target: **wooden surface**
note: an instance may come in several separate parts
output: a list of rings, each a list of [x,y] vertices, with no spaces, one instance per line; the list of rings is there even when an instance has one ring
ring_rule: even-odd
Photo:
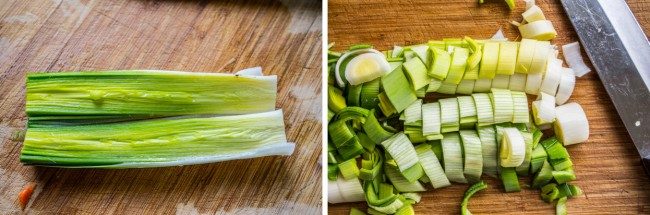
[[[0,3],[0,214],[21,214],[16,201],[18,192],[28,181],[34,181],[39,185],[26,212],[32,214],[217,214],[229,213],[252,214],[317,214],[321,212],[321,169],[317,161],[321,150],[321,2],[314,0],[250,1],[172,1],[52,0],[42,1],[4,0]],[[190,71],[233,71],[254,66],[262,66],[265,74],[279,75],[279,93],[277,107],[284,110],[288,139],[297,144],[294,154],[289,157],[270,157],[226,162],[214,164],[151,169],[107,170],[59,169],[23,166],[18,159],[22,143],[9,139],[13,133],[24,128],[26,120],[24,112],[25,71],[60,71],[126,69],[156,69]]]
[[[515,39],[518,35],[516,29],[508,24],[509,20],[522,20],[520,15],[524,10],[523,1],[518,1],[517,11],[509,12],[502,0],[487,0],[485,4],[480,6],[473,0],[430,1],[424,0],[398,1],[387,0],[373,1],[368,0],[358,1],[333,0],[329,2],[328,22],[328,42],[335,42],[337,51],[346,48],[351,44],[362,43],[371,43],[381,50],[391,49],[393,45],[403,45],[420,43],[433,39],[468,36],[475,38],[490,38],[501,26],[509,39]],[[638,155],[596,73],[593,72],[577,80],[576,89],[571,99],[582,105],[586,112],[590,124],[591,134],[588,142],[568,147],[573,160],[578,179],[574,182],[584,190],[585,195],[568,201],[568,214],[650,214],[650,178],[644,174]],[[490,187],[472,198],[470,202],[471,212],[477,214],[554,214],[554,206],[543,202],[536,191],[525,189],[519,193],[504,193],[499,181],[485,177]],[[455,184],[450,187],[439,190],[425,192],[421,202],[415,206],[416,213],[445,214],[460,214],[459,206],[462,196],[468,185]],[[559,2],[547,0],[537,0],[537,4],[541,7],[545,14],[554,24],[559,35],[552,43],[561,44],[577,41],[577,37]],[[650,33],[650,2],[638,0],[629,0],[629,4],[646,33]],[[347,214],[350,207],[364,208],[365,203],[328,205],[331,214]],[[529,183],[522,179],[521,185]]]

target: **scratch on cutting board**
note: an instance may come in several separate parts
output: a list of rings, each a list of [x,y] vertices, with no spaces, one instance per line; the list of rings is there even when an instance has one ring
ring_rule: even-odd
[[[29,12],[26,12],[26,13],[19,15],[18,15],[7,17],[4,19],[3,20],[4,23],[11,24],[28,24],[33,22],[37,20],[38,18],[39,17]]]
[[[196,215],[219,214],[242,214],[246,215],[267,214],[287,214],[288,211],[291,211],[295,214],[318,214],[322,211],[320,208],[307,205],[307,204],[284,201],[286,202],[279,204],[282,207],[264,208],[255,208],[251,207],[237,208],[233,210],[227,211],[220,210],[213,213],[209,212],[201,213],[198,208],[194,207],[194,203],[178,203],[176,207],[176,215]]]
[[[311,28],[312,24],[314,20],[318,22],[316,26],[320,26],[320,19],[316,19],[320,11],[310,8],[301,7],[301,4],[308,4],[308,1],[303,2],[294,0],[280,0],[283,6],[287,7],[291,16],[291,20],[289,26],[289,33],[305,33],[315,31],[317,30],[320,31],[320,28]]]
[[[300,100],[299,105],[299,110],[305,110],[309,118],[319,121],[322,121],[321,112],[320,114],[321,108],[321,99],[316,92],[316,88],[311,86],[293,86],[290,92],[292,97],[296,98],[296,99]]]

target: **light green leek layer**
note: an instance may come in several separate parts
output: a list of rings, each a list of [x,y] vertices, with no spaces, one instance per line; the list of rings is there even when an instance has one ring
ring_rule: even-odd
[[[168,118],[96,125],[66,126],[49,126],[28,128],[20,158],[24,164],[76,168],[134,168],[172,166],[196,164],[274,155],[290,155],[294,148],[294,144],[287,143],[281,110],[243,115],[196,118]]]

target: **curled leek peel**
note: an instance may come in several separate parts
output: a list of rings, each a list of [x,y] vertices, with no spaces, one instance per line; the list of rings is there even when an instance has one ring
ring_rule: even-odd
[[[553,125],[554,125],[554,129],[559,139],[561,139],[564,145],[569,145],[583,142],[587,140],[589,136],[589,124],[586,116],[584,111],[580,105],[576,103],[569,103],[562,105],[555,108],[556,114],[556,120]]]
[[[554,28],[552,24],[549,20],[539,20],[525,24],[518,27],[521,34],[523,38],[541,40],[547,41],[553,39],[558,35]]]
[[[199,73],[168,71],[138,70],[119,70],[117,71],[40,73],[31,73],[27,75],[26,111],[28,116],[59,116],[111,116],[126,117],[149,116],[164,116],[198,114],[217,114],[221,115],[242,114],[271,111],[275,109],[277,89],[277,76],[258,76],[212,73]]]
[[[24,164],[76,168],[135,168],[173,166],[207,163],[274,155],[289,155],[293,152],[294,144],[287,143],[285,135],[282,110],[269,112],[243,115],[197,118],[169,118],[95,125],[63,126],[52,125],[39,127],[30,127],[26,135],[20,159]]]
[[[503,136],[500,149],[500,163],[502,167],[516,167],[522,164],[524,160],[526,152],[526,145],[522,135],[516,128],[512,128],[508,127],[503,129]]]
[[[482,181],[481,181],[474,184],[468,188],[463,197],[463,199],[461,203],[461,214],[464,215],[471,215],[471,213],[468,208],[469,200],[475,193],[482,190],[487,188],[488,187],[486,183]]]

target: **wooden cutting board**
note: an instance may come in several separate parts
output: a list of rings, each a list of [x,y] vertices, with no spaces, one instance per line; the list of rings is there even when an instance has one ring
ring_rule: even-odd
[[[321,150],[321,2],[316,0],[248,1],[159,1],[57,0],[40,1],[0,0],[0,214],[18,214],[17,194],[27,182],[34,181],[39,185],[26,212],[36,214],[213,214],[233,213],[254,214],[317,214],[321,212],[321,169],[318,163]],[[23,166],[18,159],[22,143],[9,138],[13,133],[24,128],[26,121],[24,111],[25,75],[26,71],[66,71],[122,69],[151,69],[224,72],[235,71],[254,66],[262,66],[265,74],[279,75],[279,91],[277,107],[284,111],[288,139],[298,146],[291,157],[271,157],[180,167],[120,170],[64,169]]]
[[[391,49],[393,45],[407,45],[421,43],[429,40],[467,36],[475,38],[489,38],[500,28],[504,29],[505,35],[512,40],[518,37],[518,31],[507,22],[513,20],[521,21],[521,14],[525,8],[523,1],[519,1],[515,11],[509,11],[502,0],[486,0],[485,4],[479,6],[476,0],[459,0],[439,1],[417,0],[402,1],[384,0],[362,0],[358,1],[330,0],[328,16],[328,42],[336,42],[335,50],[342,50],[352,44],[363,43],[371,43],[381,50]],[[645,175],[639,161],[639,157],[629,137],[596,73],[593,72],[577,80],[576,89],[571,99],[582,105],[590,122],[590,137],[588,142],[568,147],[573,160],[578,179],[573,183],[579,185],[584,191],[585,195],[568,201],[568,214],[650,214],[650,177]],[[470,199],[470,210],[476,214],[554,214],[554,206],[543,202],[539,197],[538,191],[526,189],[519,193],[504,193],[500,181],[484,177],[491,187]],[[459,214],[461,197],[469,185],[455,184],[450,187],[423,193],[422,201],[415,206],[416,213],[445,214]],[[579,40],[559,2],[548,0],[537,0],[537,4],[541,7],[547,18],[553,22],[559,35],[551,42],[560,45]],[[638,0],[629,0],[629,4],[646,33],[650,33],[650,2]],[[364,203],[328,205],[331,214],[347,214],[350,207],[366,208]],[[528,184],[528,180],[521,180],[522,185]]]

